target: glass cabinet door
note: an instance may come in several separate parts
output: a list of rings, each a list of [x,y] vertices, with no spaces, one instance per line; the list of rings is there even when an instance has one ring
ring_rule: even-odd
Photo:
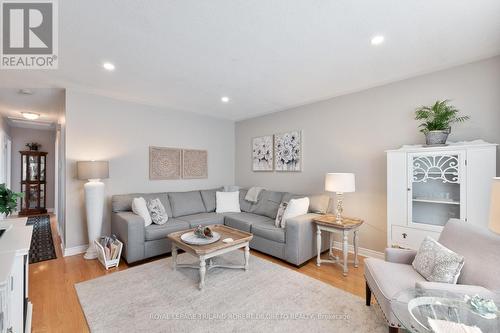
[[[46,160],[46,156],[43,156],[43,155],[39,157],[40,159],[40,181],[45,181],[45,174]]]
[[[39,169],[38,156],[32,156],[34,155],[30,156],[29,157],[29,180],[32,181],[37,181],[39,177]]]
[[[465,167],[465,159],[462,152],[442,152],[444,153],[420,154],[409,154],[409,182],[408,186],[409,196],[409,224],[420,227],[425,227],[431,230],[440,230],[450,218],[463,218],[465,215],[465,207],[464,203],[465,189],[463,168]]]

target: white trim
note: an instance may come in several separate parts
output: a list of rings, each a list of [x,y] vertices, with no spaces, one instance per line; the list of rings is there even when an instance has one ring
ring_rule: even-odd
[[[361,247],[358,247],[358,254],[362,256],[376,258],[380,259],[384,259],[385,257],[384,253],[365,248]],[[334,241],[333,248],[337,249],[342,251],[342,243],[338,241]],[[350,253],[354,253],[354,249],[353,245],[348,245],[348,252]]]
[[[64,257],[76,255],[87,252],[88,246],[89,245],[79,245],[81,246],[70,247],[72,248],[67,248],[63,249],[63,255]]]
[[[48,214],[49,213],[54,213],[54,208],[46,208]]]

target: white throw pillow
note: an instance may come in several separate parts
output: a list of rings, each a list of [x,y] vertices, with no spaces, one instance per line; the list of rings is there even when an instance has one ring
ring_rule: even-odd
[[[239,197],[239,191],[231,192],[222,192],[216,191],[216,213],[235,212],[241,212],[240,208]]]
[[[143,218],[145,223],[145,226],[148,226],[152,224],[152,220],[145,200],[142,196],[138,198],[134,198],[132,202],[132,211],[136,214]]]
[[[464,257],[447,248],[430,237],[428,235],[423,241],[412,264],[413,268],[427,280],[433,282],[456,284],[462,268],[464,264]]]
[[[307,214],[309,208],[309,204],[310,202],[308,197],[304,197],[304,198],[295,199],[291,199],[288,203],[281,220],[281,228],[285,228],[287,220],[294,217],[302,215]]]

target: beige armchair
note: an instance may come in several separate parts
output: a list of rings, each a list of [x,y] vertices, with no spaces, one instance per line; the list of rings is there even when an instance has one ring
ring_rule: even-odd
[[[500,236],[491,232],[486,228],[459,220],[451,219],[444,228],[438,242],[455,252],[465,257],[465,263],[458,280],[457,284],[436,283],[428,281],[412,268],[412,263],[417,251],[404,249],[388,248],[385,252],[385,260],[371,258],[365,259],[366,305],[370,306],[372,292],[381,309],[389,327],[389,332],[397,332],[401,325],[391,310],[391,300],[401,291],[411,288],[437,289],[460,293],[477,294],[487,297],[500,292]]]

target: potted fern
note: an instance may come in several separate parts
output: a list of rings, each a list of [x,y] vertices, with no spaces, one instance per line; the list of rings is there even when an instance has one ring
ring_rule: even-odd
[[[17,206],[17,199],[23,197],[22,193],[13,192],[13,191],[7,188],[5,184],[0,184],[0,213],[3,215],[0,218],[9,216],[12,212],[16,210]]]
[[[415,119],[423,121],[419,126],[426,137],[426,145],[442,145],[446,144],[447,138],[451,131],[451,125],[459,122],[463,122],[469,119],[470,117],[466,115],[461,117],[457,108],[449,104],[450,100],[438,100],[433,105],[420,107],[415,110]]]

